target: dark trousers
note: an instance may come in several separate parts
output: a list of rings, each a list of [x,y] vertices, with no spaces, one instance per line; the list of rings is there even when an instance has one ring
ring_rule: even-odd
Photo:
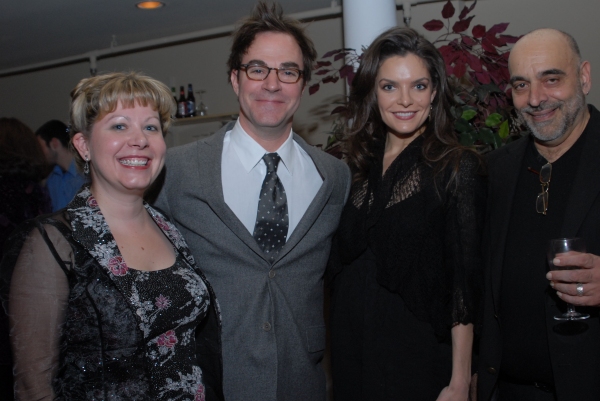
[[[498,381],[498,396],[497,401],[557,401],[553,391],[547,388],[544,389],[537,387],[533,384],[526,384],[511,382],[500,379]]]

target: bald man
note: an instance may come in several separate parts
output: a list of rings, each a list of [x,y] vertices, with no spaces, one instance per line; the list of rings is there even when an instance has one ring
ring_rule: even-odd
[[[486,293],[478,378],[478,400],[555,400],[600,400],[600,257],[600,205],[600,113],[593,105],[586,105],[585,98],[591,88],[590,63],[582,60],[575,40],[566,33],[551,29],[540,29],[527,34],[516,43],[509,58],[513,101],[518,112],[530,129],[532,134],[489,154],[489,205],[484,243],[486,259]],[[555,266],[574,266],[575,270],[549,271],[546,256],[550,239],[580,237],[585,240],[588,252],[554,259]],[[565,312],[567,302],[574,304],[579,312],[590,315],[586,320],[564,321],[554,319]]]

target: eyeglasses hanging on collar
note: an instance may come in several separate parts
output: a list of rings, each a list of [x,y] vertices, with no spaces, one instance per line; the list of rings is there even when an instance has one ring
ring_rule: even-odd
[[[540,179],[541,191],[538,195],[536,199],[536,211],[541,214],[546,215],[548,210],[549,190],[549,184],[551,179],[552,167],[551,163],[547,163],[542,166],[539,172],[529,167],[528,166],[528,170],[538,175]]]

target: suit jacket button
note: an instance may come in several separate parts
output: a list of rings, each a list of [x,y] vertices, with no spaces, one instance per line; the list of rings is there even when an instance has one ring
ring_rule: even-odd
[[[269,322],[265,322],[262,327],[264,331],[270,331],[271,329],[271,324]]]
[[[496,368],[492,367],[488,367],[487,371],[491,374],[495,375],[497,372]]]
[[[270,270],[269,272],[269,276],[271,279],[275,277],[276,276],[276,272],[274,270]]]
[[[497,321],[499,317],[498,318],[498,314],[494,314],[494,317]]]

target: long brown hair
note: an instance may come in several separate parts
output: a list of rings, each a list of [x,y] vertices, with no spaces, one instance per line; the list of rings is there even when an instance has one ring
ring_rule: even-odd
[[[386,140],[387,127],[383,121],[378,108],[376,92],[376,77],[383,62],[391,57],[413,54],[423,61],[432,79],[433,89],[436,93],[425,131],[421,134],[424,138],[422,152],[425,161],[433,167],[435,175],[450,165],[455,169],[449,181],[454,181],[460,160],[460,155],[465,148],[460,146],[451,119],[452,93],[448,85],[444,60],[436,47],[412,29],[395,27],[386,31],[376,38],[363,55],[359,67],[352,83],[349,104],[349,114],[352,118],[352,124],[345,136],[344,141],[347,160],[354,174],[354,182],[367,180],[370,166],[375,158],[374,149],[377,142]]]
[[[50,167],[47,163],[41,146],[34,133],[26,124],[15,118],[0,118],[0,175],[9,175],[21,177],[37,182],[43,180],[50,172]]]

